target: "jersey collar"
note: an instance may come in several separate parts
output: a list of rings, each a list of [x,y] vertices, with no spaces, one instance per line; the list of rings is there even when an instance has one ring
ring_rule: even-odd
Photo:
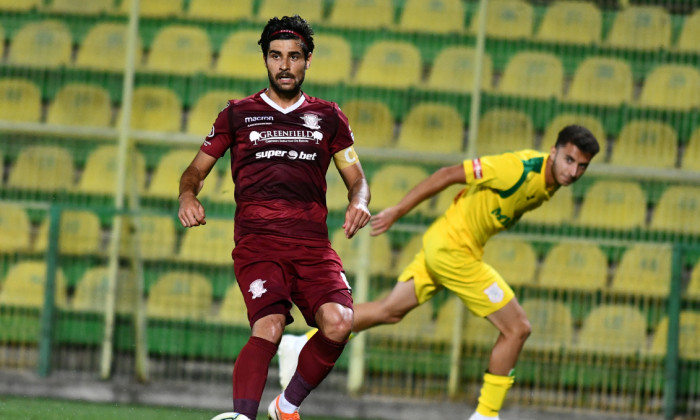
[[[298,101],[292,105],[286,108],[281,107],[270,98],[266,94],[263,90],[260,96],[268,105],[272,107],[276,110],[284,114],[287,114],[299,108],[305,101],[305,96],[302,91],[302,93]]]

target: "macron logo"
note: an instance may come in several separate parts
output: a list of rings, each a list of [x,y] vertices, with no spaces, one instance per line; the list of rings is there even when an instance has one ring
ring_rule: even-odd
[[[244,120],[245,123],[252,123],[262,121],[273,121],[275,117],[271,116],[256,116],[254,117],[246,117]]]
[[[481,163],[479,158],[472,160],[474,178],[477,179],[482,179],[483,176],[482,167]]]

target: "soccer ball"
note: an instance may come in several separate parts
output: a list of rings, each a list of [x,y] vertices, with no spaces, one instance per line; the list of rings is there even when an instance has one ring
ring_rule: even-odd
[[[246,416],[238,413],[232,412],[226,412],[217,415],[210,420],[251,420]]]

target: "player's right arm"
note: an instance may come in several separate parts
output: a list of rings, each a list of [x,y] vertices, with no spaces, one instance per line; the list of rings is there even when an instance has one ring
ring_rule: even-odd
[[[205,179],[215,164],[217,159],[207,154],[200,150],[181,176],[179,187],[179,206],[178,217],[181,223],[185,227],[192,227],[206,224],[204,208],[201,203],[196,197],[203,186]]]
[[[379,235],[389,229],[394,222],[425,200],[433,196],[453,184],[466,184],[466,178],[464,164],[460,164],[441,168],[420,182],[407,193],[400,201],[397,205],[385,209],[376,215],[372,217],[371,222],[372,229],[371,234],[373,236]]]

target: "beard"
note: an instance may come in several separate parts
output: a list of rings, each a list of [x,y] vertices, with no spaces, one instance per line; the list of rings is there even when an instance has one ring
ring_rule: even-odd
[[[304,75],[290,87],[284,87],[279,84],[277,80],[280,76],[285,75],[288,77],[292,78],[294,77],[288,74],[282,74],[277,76],[273,76],[268,70],[268,77],[271,88],[280,96],[287,97],[293,97],[297,95],[300,91],[301,86],[304,81]]]

